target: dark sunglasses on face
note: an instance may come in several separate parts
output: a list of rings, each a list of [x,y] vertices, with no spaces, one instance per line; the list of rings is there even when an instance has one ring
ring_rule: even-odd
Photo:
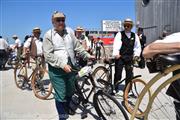
[[[56,22],[65,22],[65,19],[56,19]]]
[[[34,32],[34,34],[41,34],[41,32]]]
[[[124,28],[131,28],[131,26],[129,25],[124,25]]]

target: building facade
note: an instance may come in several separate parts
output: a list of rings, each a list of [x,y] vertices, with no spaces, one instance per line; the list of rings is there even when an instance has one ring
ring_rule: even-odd
[[[140,27],[144,28],[144,32],[147,37],[147,43],[149,43],[153,41],[162,37],[163,31],[165,31],[169,34],[176,32],[180,32],[180,0],[136,0],[136,5],[135,9],[136,13],[136,27]]]

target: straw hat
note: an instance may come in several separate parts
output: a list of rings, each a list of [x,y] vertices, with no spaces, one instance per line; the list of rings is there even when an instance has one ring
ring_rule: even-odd
[[[128,19],[125,19],[123,23],[124,25],[127,24],[128,24],[133,26],[133,22],[130,18],[126,18]]]
[[[55,11],[52,16],[53,19],[58,18],[65,18],[65,14],[61,12],[57,11]]]
[[[83,32],[85,30],[81,27],[79,25],[76,29],[76,31],[80,31]]]

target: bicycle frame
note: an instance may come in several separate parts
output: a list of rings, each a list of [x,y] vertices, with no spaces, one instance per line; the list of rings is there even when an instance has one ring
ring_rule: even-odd
[[[22,65],[19,69],[21,70],[19,72],[24,69],[25,73],[26,74],[22,75],[24,79],[23,83],[24,85],[24,82],[27,82],[31,80],[33,75],[34,74],[35,74],[40,67],[39,63],[38,62],[38,58],[36,58],[35,63],[33,62],[31,63],[35,64],[36,67],[35,68],[28,77],[28,75],[27,71],[28,73],[27,69],[27,65],[28,61],[24,60],[24,64],[22,61]],[[17,71],[14,71],[14,74],[17,74],[15,72]],[[18,67],[18,66],[19,65],[15,66]],[[17,76],[19,74],[18,72]]]
[[[149,81],[146,86],[142,91],[137,100],[135,106],[134,111],[130,119],[131,120],[133,120],[135,117],[135,115],[141,102],[143,98],[143,97],[152,86],[153,85],[159,80],[163,77],[176,70],[180,69],[180,65],[173,65],[169,67],[168,67],[162,72],[160,72]],[[149,103],[145,111],[145,119],[147,119],[148,114],[151,108],[151,106],[156,96],[161,90],[164,86],[178,79],[179,77],[180,79],[180,74],[178,74],[170,78],[164,82],[156,89],[154,93],[152,93],[152,95],[150,99]]]
[[[79,96],[81,99],[82,104],[90,102],[89,101],[89,99],[92,94],[92,93],[97,87],[91,74],[89,72],[89,74],[85,76],[84,75],[85,79],[82,84],[81,89],[78,85],[78,81],[77,79],[76,84],[77,86],[76,85],[77,92],[79,95]],[[86,83],[89,78],[92,85],[92,87],[87,97],[85,99],[85,97],[81,91],[83,88],[85,83],[85,81]]]
[[[113,89],[117,86],[119,85],[127,79],[125,78],[119,81],[118,82],[115,86],[113,83],[112,78],[113,77],[112,74],[112,67],[115,66],[115,63],[108,63],[108,67],[105,66],[107,70],[109,73],[108,80],[109,78],[109,85],[110,83],[112,87],[113,85]],[[131,79],[135,79],[142,76],[140,75],[135,75],[137,76],[134,76],[130,79],[133,80]],[[100,78],[101,78],[101,77],[100,76]],[[107,83],[106,82],[106,84],[107,84]]]
[[[34,73],[35,75],[35,72],[39,69],[39,65],[37,64],[37,60],[34,61],[36,61],[35,64],[36,65],[35,69],[31,72],[30,76],[27,75],[27,68],[26,63],[22,66],[25,67],[25,68],[26,72],[25,70],[26,74],[25,77],[27,80],[31,80],[31,79],[33,75]]]

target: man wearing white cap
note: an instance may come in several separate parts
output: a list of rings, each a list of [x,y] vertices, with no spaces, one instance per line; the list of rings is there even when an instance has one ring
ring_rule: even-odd
[[[123,24],[124,26],[124,30],[120,32],[117,33],[114,40],[113,47],[113,55],[115,58],[115,69],[114,82],[114,86],[120,79],[121,81],[123,67],[125,67],[126,74],[125,87],[130,81],[133,76],[133,66],[132,68],[133,61],[133,57],[138,56],[140,56],[141,51],[141,47],[138,35],[133,32],[131,32],[131,30],[133,26],[133,21],[131,19],[127,18],[128,19],[125,19]],[[117,93],[118,91],[118,86],[115,89]]]
[[[20,40],[17,35],[13,35],[12,37],[15,41],[15,44],[14,44],[12,49],[16,50],[17,54],[17,58],[19,61],[20,57],[20,56],[22,52],[22,45]]]
[[[77,39],[74,34],[74,31],[70,28],[66,27],[65,22],[66,16],[61,12],[56,11],[52,16],[52,23],[54,27],[46,32],[44,36],[43,46],[43,50],[46,62],[47,61],[48,62],[49,74],[51,82],[55,91],[55,102],[57,111],[59,115],[59,120],[63,120],[67,119],[68,115],[69,114],[73,114],[75,113],[69,106],[70,101],[75,89],[75,73],[71,71],[75,64],[75,59],[74,57],[75,51],[79,52],[80,56],[81,56],[85,59],[95,58],[94,57],[87,53],[87,52],[82,46]]]

